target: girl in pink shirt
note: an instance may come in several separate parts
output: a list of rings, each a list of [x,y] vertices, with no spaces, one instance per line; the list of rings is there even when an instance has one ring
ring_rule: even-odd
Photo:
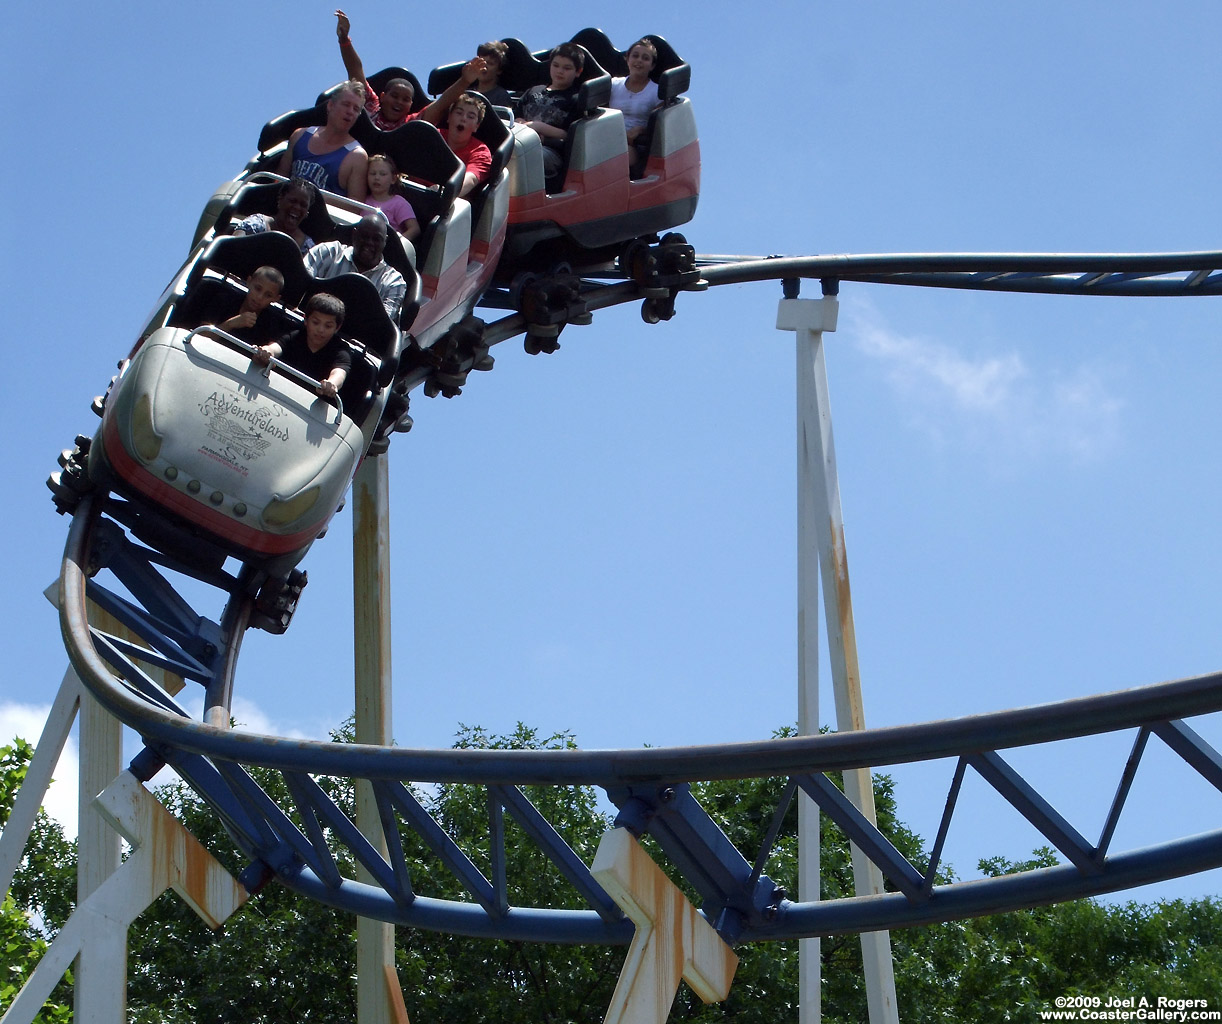
[[[413,241],[421,232],[419,223],[411,206],[403,196],[390,191],[399,176],[397,166],[389,156],[379,154],[369,158],[367,172],[368,194],[363,202],[382,211],[391,226],[409,241]]]

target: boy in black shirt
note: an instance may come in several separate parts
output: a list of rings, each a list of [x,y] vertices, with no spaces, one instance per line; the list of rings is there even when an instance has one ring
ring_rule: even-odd
[[[543,151],[544,169],[549,192],[556,189],[563,162],[562,150],[569,126],[577,115],[578,78],[584,66],[584,53],[576,44],[566,43],[558,46],[551,52],[549,71],[551,82],[549,86],[535,86],[526,91],[518,102],[515,112],[516,123],[528,125],[539,135],[544,145]]]
[[[345,307],[339,299],[327,293],[317,293],[308,300],[305,307],[305,323],[303,327],[284,336],[280,341],[261,346],[254,357],[256,362],[265,365],[274,357],[320,383],[317,393],[324,398],[334,398],[344,382],[351,367],[351,353],[337,333],[345,317]]]
[[[274,302],[279,301],[284,284],[284,277],[277,268],[269,266],[261,266],[252,272],[245,281],[247,291],[236,311],[230,315],[227,311],[234,308],[232,299],[228,304],[227,308],[213,314],[214,318],[203,322],[214,324],[234,336],[252,344],[259,344],[267,341],[277,333],[277,325],[282,331],[283,323],[277,323],[274,311],[264,315]]]

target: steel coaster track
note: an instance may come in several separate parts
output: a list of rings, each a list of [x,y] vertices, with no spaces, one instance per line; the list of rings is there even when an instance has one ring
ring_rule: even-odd
[[[835,294],[841,281],[1032,293],[1121,296],[1167,296],[1216,295],[1222,293],[1222,253],[1214,252],[1138,254],[971,254],[864,254],[797,257],[701,257],[703,278],[711,285],[798,278],[819,279],[825,283],[825,294]]]
[[[1222,673],[1044,705],[939,722],[810,737],[695,747],[588,751],[421,750],[299,740],[230,731],[192,720],[142,667],[156,665],[204,687],[207,706],[227,709],[249,607],[236,578],[218,574],[206,581],[230,596],[219,624],[196,613],[161,572],[184,568],[130,540],[123,528],[123,501],[95,494],[84,499],[73,516],[60,579],[60,616],[66,651],[83,682],[108,710],[142,736],[145,746],[130,768],[144,782],[169,763],[216,813],[250,863],[241,880],[253,891],[272,878],[321,903],[397,924],[471,936],[560,943],[627,943],[634,927],[593,879],[586,864],[522,791],[528,785],[599,787],[619,810],[616,823],[653,839],[694,890],[704,913],[728,942],[758,941],[891,928],[986,914],[1114,891],[1222,866],[1222,827],[1141,849],[1112,852],[1112,838],[1151,737],[1156,737],[1213,787],[1222,791],[1222,756],[1183,720],[1222,711]],[[836,294],[840,280],[1075,294],[1203,295],[1222,291],[1222,252],[1122,256],[930,255],[745,258],[701,257],[699,286],[782,279],[791,298],[799,278],[819,279],[824,294]],[[796,903],[764,873],[787,811],[800,789],[879,867],[891,890],[883,895]],[[936,879],[943,846],[968,769],[980,776],[1059,851],[1067,863],[995,878],[944,883]],[[912,864],[848,802],[827,773],[947,758],[957,762],[929,862]],[[1097,840],[1086,839],[998,751],[1130,730],[1134,737]],[[739,851],[691,793],[693,782],[750,778],[784,779],[771,823],[758,849]],[[489,809],[489,869],[480,869],[422,806],[411,783],[462,783],[484,788]],[[564,878],[584,910],[510,906],[505,868],[505,811]],[[370,781],[390,851],[383,857],[317,782],[320,777]],[[471,898],[465,902],[416,894],[408,844],[432,851]],[[589,311],[647,297],[647,289],[630,280],[607,285],[591,276],[583,286]],[[149,645],[145,650],[88,626],[86,597],[118,618]],[[252,767],[278,773],[293,805],[282,809],[252,777]],[[520,313],[489,324],[486,339],[494,345],[529,328]],[[376,881],[368,885],[344,876],[334,851],[340,847]],[[103,569],[113,575],[126,593],[100,582]]]

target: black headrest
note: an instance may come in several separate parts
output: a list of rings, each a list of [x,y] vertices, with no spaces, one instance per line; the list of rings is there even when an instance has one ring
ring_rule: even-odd
[[[611,76],[599,68],[600,73],[596,76],[583,81],[578,93],[578,109],[587,114],[607,105],[610,101],[611,91]]]
[[[540,84],[536,59],[524,42],[516,38],[501,39],[507,49],[506,56],[502,63],[502,71],[499,84],[512,92],[519,93],[536,84]]]
[[[612,76],[624,77],[628,74],[625,56],[599,28],[586,28],[574,35],[570,41],[581,46]]]
[[[413,88],[413,100],[411,108],[412,112],[419,111],[429,104],[429,99],[416,76],[412,72],[400,67],[388,67],[368,77],[367,81],[374,89],[376,94],[380,95],[392,79],[401,78],[410,82]]]
[[[283,181],[262,181],[245,183],[234,196],[231,203],[237,215],[244,216],[257,212],[269,214],[275,214],[279,192]]]
[[[359,273],[348,273],[330,278],[310,280],[305,298],[320,293],[332,294],[345,304],[345,316],[341,331],[344,336],[356,338],[381,359],[397,355],[396,346],[398,332],[387,314],[375,285]]]
[[[326,107],[324,102],[309,109],[290,111],[266,123],[261,131],[258,142],[259,152],[266,153],[280,143],[287,141],[295,130],[299,128],[326,124]]]
[[[659,89],[659,100],[663,103],[667,103],[675,99],[687,91],[690,86],[691,72],[690,65],[684,63],[660,73],[657,78]]]
[[[686,63],[666,40],[659,35],[649,33],[642,37],[651,41],[657,51],[657,58],[653,75],[655,78],[662,73]]]
[[[464,166],[432,124],[419,119],[404,124],[390,132],[378,132],[378,148],[370,151],[371,155],[376,152],[384,153],[393,159],[401,173],[440,186],[441,209],[448,209],[457,195],[462,181]]]
[[[465,62],[456,62],[435,68],[431,71],[428,80],[428,90],[431,95],[438,96],[453,84],[459,77]]]
[[[385,262],[400,272],[408,282],[417,275],[411,263],[403,246],[402,238],[397,231],[388,229],[386,242],[383,251],[383,258]],[[351,245],[355,224],[336,225],[335,238],[347,245]]]
[[[218,269],[244,280],[259,266],[273,266],[284,275],[285,283],[281,298],[285,306],[298,305],[310,280],[296,242],[289,236],[280,232],[271,231],[252,235],[216,237],[196,262],[189,279],[189,284],[198,279],[206,268]]]
[[[494,157],[494,165],[499,151],[505,149],[507,154],[512,145],[513,136],[508,126],[502,121],[482,94],[476,90],[472,89],[466,93],[484,101],[485,105],[484,117],[473,135],[488,146]],[[494,166],[492,174],[500,168]]]
[[[687,91],[690,84],[690,66],[680,58],[671,45],[661,36],[650,33],[640,37],[651,41],[657,52],[657,58],[650,77],[659,84],[659,97],[665,103]],[[631,46],[626,50],[617,49],[601,29],[586,28],[576,34],[571,41],[582,46],[594,56],[597,61],[615,77],[626,77],[628,73],[626,58]]]
[[[350,135],[371,155],[382,152],[380,140],[386,133],[374,125],[371,117],[366,109],[362,108],[359,116],[350,129]]]

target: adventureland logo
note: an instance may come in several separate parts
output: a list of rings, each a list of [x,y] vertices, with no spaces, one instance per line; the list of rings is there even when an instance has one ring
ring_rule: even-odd
[[[274,441],[287,442],[290,436],[287,422],[278,425],[275,421],[288,415],[279,405],[263,403],[236,395],[214,391],[198,407],[205,418],[209,443],[201,445],[199,451],[210,458],[228,466],[243,476],[248,476],[248,464],[264,455]]]

